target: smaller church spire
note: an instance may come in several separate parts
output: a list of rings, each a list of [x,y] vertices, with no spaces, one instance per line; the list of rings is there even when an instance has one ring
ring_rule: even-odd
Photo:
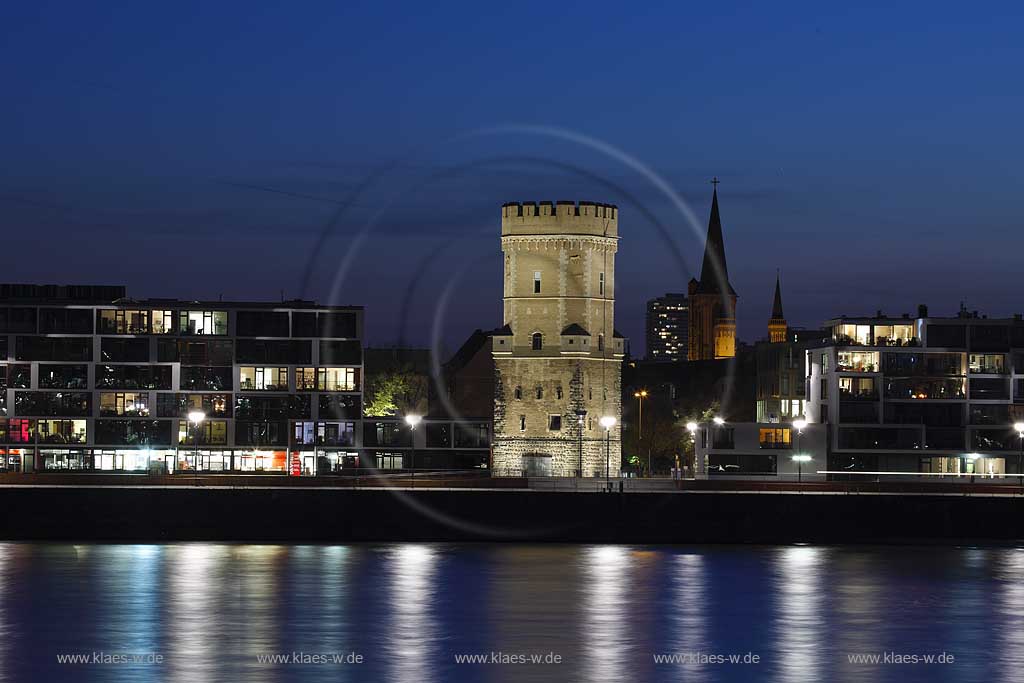
[[[784,316],[782,302],[780,280],[780,274],[777,269],[777,276],[771,317],[768,324],[770,342],[777,343],[786,341],[788,326]]]
[[[772,314],[772,319],[784,319],[784,317],[780,285],[780,273],[777,269],[777,277],[776,281]]]

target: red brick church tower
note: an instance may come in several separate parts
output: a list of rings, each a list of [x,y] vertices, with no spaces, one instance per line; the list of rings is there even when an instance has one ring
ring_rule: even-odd
[[[688,292],[690,301],[689,320],[688,360],[709,360],[735,357],[735,340],[736,328],[735,315],[737,295],[729,282],[717,193],[718,181],[716,177],[712,182],[714,186],[705,250],[699,279],[691,279]]]

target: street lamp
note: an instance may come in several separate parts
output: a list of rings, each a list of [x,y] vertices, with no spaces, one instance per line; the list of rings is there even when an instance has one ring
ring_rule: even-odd
[[[600,420],[600,424],[606,431],[606,488],[610,489],[610,434],[611,430],[615,425],[617,421],[614,416],[603,416]]]
[[[647,389],[642,389],[634,393],[634,397],[638,400],[639,411],[638,424],[638,441],[642,441],[642,413],[643,401],[648,395]],[[651,476],[651,447],[649,442],[648,447],[648,476]]]
[[[803,430],[808,424],[806,418],[801,417],[794,420],[792,424],[797,431],[796,450],[797,454],[801,453],[800,452],[800,439]]]
[[[415,482],[415,430],[417,426],[422,420],[422,416],[415,414],[407,414],[405,417],[405,421],[410,428],[410,443],[411,449],[410,464],[410,468],[412,471],[412,483],[414,488]]]
[[[579,438],[579,460],[577,472],[577,477],[582,478],[583,434],[587,412],[585,409],[577,409],[575,413],[577,417]]]
[[[698,429],[698,423],[694,421],[690,421],[686,423],[686,428],[690,434],[693,446],[694,456],[693,462],[694,464],[694,470],[693,472],[695,479],[697,475],[696,468],[697,462],[696,439],[696,433]],[[680,475],[681,478],[685,476],[685,472]]]
[[[1019,485],[1024,484],[1024,473],[1022,473],[1022,460],[1024,460],[1024,422],[1016,422],[1013,426],[1015,431],[1017,431],[1019,440],[1020,448],[1018,456],[1017,467],[1019,478]]]
[[[720,416],[714,416],[713,419],[714,424],[718,426],[721,426],[725,424],[725,419]]]
[[[808,462],[812,459],[810,455],[802,454],[796,454],[792,456],[792,460],[798,464],[798,483],[802,482],[802,465],[804,462]]]
[[[194,477],[198,481],[199,461],[199,432],[200,426],[207,416],[203,410],[194,409],[188,412],[187,416],[189,421],[193,424],[194,429],[193,433],[194,447]]]

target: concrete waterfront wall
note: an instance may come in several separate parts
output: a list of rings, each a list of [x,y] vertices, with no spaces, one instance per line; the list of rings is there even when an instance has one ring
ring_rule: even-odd
[[[0,488],[4,513],[0,518],[0,540],[124,541],[153,542],[187,540],[269,542],[472,541],[540,541],[618,543],[785,543],[1008,542],[1024,538],[1024,498],[1004,496],[877,495],[832,495],[737,493],[580,493],[515,490],[498,491],[293,489],[87,488]]]

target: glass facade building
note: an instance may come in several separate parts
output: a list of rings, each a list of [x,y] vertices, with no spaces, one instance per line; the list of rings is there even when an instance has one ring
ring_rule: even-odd
[[[0,453],[4,470],[21,472],[82,471],[157,473],[207,472],[270,473],[310,475],[336,472],[361,463],[363,382],[362,346],[363,308],[323,306],[310,302],[200,302],[163,299],[129,300],[121,287],[0,286],[0,308]],[[197,425],[188,417],[200,410],[205,418]]]
[[[966,474],[995,477],[1023,473],[1022,440],[1013,425],[1024,421],[1024,322],[1021,318],[989,319],[967,311],[954,318],[930,318],[923,306],[917,318],[841,318],[827,322],[832,335],[829,344],[806,351],[806,373],[807,420],[829,425],[829,470],[836,472],[870,472],[930,474]]]

